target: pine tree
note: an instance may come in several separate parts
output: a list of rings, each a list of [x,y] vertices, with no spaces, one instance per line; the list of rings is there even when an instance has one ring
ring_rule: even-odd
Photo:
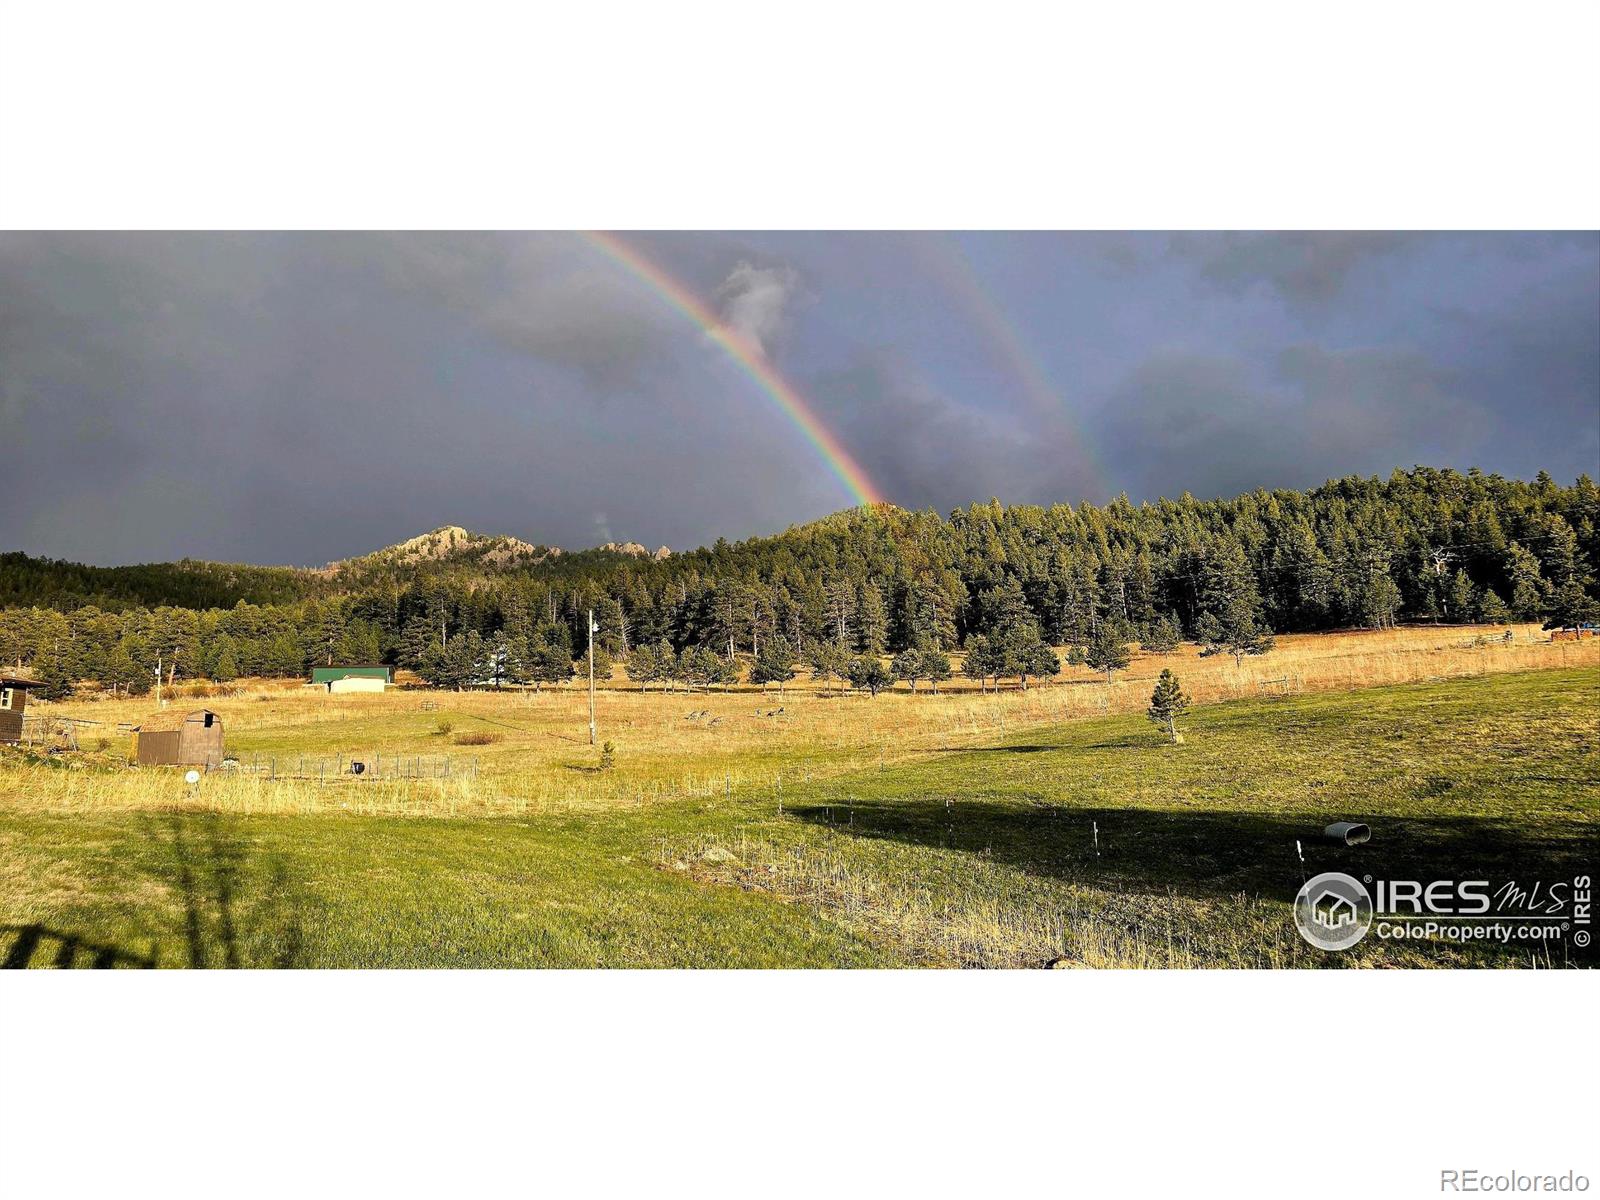
[[[883,653],[887,643],[887,617],[881,592],[875,584],[866,581],[858,589],[855,613],[855,649],[863,655],[877,655]]]
[[[1084,663],[1096,671],[1104,671],[1108,685],[1115,671],[1124,669],[1130,664],[1129,646],[1122,641],[1117,630],[1113,629],[1109,622],[1102,622],[1100,630],[1085,648]]]
[[[1489,624],[1502,624],[1510,619],[1510,611],[1499,595],[1492,589],[1486,589],[1478,599],[1475,611],[1476,620],[1480,623]]]
[[[934,695],[938,695],[938,685],[952,677],[952,667],[949,657],[937,645],[929,644],[919,648],[919,658],[922,677],[929,681]]]
[[[222,682],[232,681],[238,677],[239,673],[235,640],[231,636],[224,634],[218,639],[217,650],[212,673],[215,679]]]
[[[872,697],[876,697],[880,691],[891,686],[896,679],[892,670],[884,665],[878,657],[871,655],[862,655],[851,660],[848,670],[848,676],[853,687],[868,690]]]
[[[1506,572],[1511,588],[1510,609],[1517,620],[1531,620],[1537,618],[1544,605],[1546,586],[1539,567],[1538,560],[1524,548],[1514,542],[1509,546]]]
[[[833,641],[819,641],[811,647],[806,657],[807,664],[814,679],[821,680],[825,683],[830,680],[842,680],[845,675],[848,656],[840,645]]]
[[[635,646],[626,657],[624,666],[628,679],[640,685],[642,691],[647,690],[650,683],[663,682],[669,677],[668,664],[672,657],[671,646],[664,642],[659,644],[642,644]]]
[[[1164,614],[1151,624],[1145,636],[1140,639],[1142,649],[1147,652],[1161,654],[1169,654],[1176,650],[1181,638],[1181,632],[1176,619],[1171,613]]]
[[[1022,639],[1012,644],[1006,652],[1007,673],[1015,675],[1019,680],[1022,690],[1026,692],[1029,677],[1042,678],[1052,677],[1060,673],[1061,663],[1054,650],[1038,638]]]
[[[527,633],[504,633],[498,649],[498,677],[511,686],[522,688],[531,681],[531,645]],[[527,625],[511,625],[506,630],[518,628],[527,629]]]
[[[1471,581],[1465,570],[1458,569],[1452,579],[1447,594],[1449,615],[1456,621],[1467,622],[1471,620],[1474,607],[1474,589]]]
[[[752,666],[750,678],[752,683],[760,683],[765,691],[768,684],[775,682],[779,684],[781,694],[786,683],[794,678],[796,671],[797,657],[782,637],[769,640]]]
[[[402,628],[398,653],[398,660],[402,665],[414,669],[418,668],[429,651],[438,647],[440,643],[438,626],[418,616],[406,622]]]
[[[987,691],[987,681],[990,676],[995,676],[997,691],[999,675],[1004,666],[1003,657],[987,636],[979,634],[967,638],[964,672],[966,676],[979,682],[981,691]]]
[[[1176,725],[1177,720],[1189,707],[1190,699],[1182,690],[1178,680],[1170,669],[1164,669],[1153,692],[1147,715],[1150,720],[1165,729],[1174,745],[1179,741]]]
[[[1224,633],[1223,646],[1235,657],[1236,667],[1242,665],[1242,657],[1264,655],[1275,647],[1275,636],[1257,617],[1255,607],[1242,596],[1236,596],[1220,621]]]
[[[570,651],[564,646],[541,641],[531,649],[528,658],[528,677],[535,685],[536,694],[540,691],[542,684],[564,682],[572,676],[574,668]]]
[[[73,695],[73,677],[67,652],[57,642],[43,658],[39,670],[39,685],[33,692],[40,699],[54,701],[68,699]]]
[[[1556,589],[1549,603],[1549,616],[1542,626],[1545,630],[1574,629],[1600,621],[1600,604],[1588,596],[1575,573]]]
[[[897,679],[907,681],[913,694],[916,690],[916,685],[923,672],[921,652],[913,646],[901,651],[893,658],[891,667]]]

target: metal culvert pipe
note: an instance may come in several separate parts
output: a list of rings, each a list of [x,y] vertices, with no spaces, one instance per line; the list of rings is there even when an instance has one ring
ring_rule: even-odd
[[[1352,846],[1369,842],[1371,835],[1370,827],[1362,822],[1340,821],[1327,826],[1324,831],[1324,836],[1327,840],[1348,846]]]

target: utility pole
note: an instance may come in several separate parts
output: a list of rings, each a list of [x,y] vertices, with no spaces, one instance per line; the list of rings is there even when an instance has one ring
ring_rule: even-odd
[[[593,618],[593,608],[588,610],[588,660],[589,682],[589,705],[590,711],[589,734],[591,747],[596,744],[595,690],[594,669],[594,634],[598,630]]]
[[[158,710],[162,707],[161,691],[162,681],[162,667],[161,652],[158,648],[158,657],[155,672],[155,697]]]

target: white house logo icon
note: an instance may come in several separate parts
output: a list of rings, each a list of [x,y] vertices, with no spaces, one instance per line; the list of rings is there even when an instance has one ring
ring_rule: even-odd
[[[1356,906],[1351,900],[1332,892],[1325,892],[1312,906],[1312,918],[1315,924],[1325,929],[1336,930],[1346,925],[1354,923],[1356,919]]]
[[[1314,877],[1301,888],[1294,903],[1295,922],[1302,936],[1311,944],[1325,950],[1341,950],[1353,946],[1363,938],[1372,922],[1373,906],[1368,889],[1358,880],[1341,872],[1329,872]]]

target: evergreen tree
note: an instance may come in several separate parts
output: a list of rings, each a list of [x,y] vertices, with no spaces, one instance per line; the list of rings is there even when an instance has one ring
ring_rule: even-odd
[[[1178,680],[1170,669],[1164,669],[1153,692],[1147,715],[1150,720],[1165,729],[1174,745],[1178,742],[1176,721],[1189,707],[1190,699],[1182,690]]]
[[[828,641],[817,641],[807,653],[806,661],[814,679],[820,680],[825,683],[830,680],[842,680],[846,673],[848,656],[838,642]]]
[[[848,670],[848,676],[853,687],[868,690],[871,696],[875,697],[882,690],[891,686],[895,681],[895,676],[892,670],[884,665],[877,656],[863,655],[851,660]]]
[[[1475,618],[1479,623],[1490,624],[1502,624],[1510,620],[1510,611],[1499,595],[1492,589],[1486,589],[1478,599],[1475,611]]]
[[[947,589],[929,578],[923,578],[914,583],[909,590],[906,602],[908,612],[906,645],[924,646],[930,644],[942,649],[957,645],[955,616],[958,606],[951,598]]]
[[[1542,626],[1545,630],[1574,629],[1600,621],[1600,605],[1587,594],[1575,575],[1569,575],[1566,581],[1556,589],[1549,603],[1549,616]]]
[[[910,647],[895,655],[890,666],[897,679],[907,681],[913,694],[915,693],[917,681],[922,675],[922,654],[917,648]]]
[[[1058,675],[1062,665],[1054,650],[1037,637],[1018,639],[1008,644],[1004,653],[1006,673],[1018,677],[1022,690],[1026,691],[1029,677],[1044,678]]]
[[[753,664],[750,677],[752,683],[760,683],[765,691],[769,683],[779,683],[781,694],[786,683],[794,678],[796,671],[797,657],[782,637],[769,640],[763,647],[762,651]]]
[[[1085,664],[1095,670],[1104,672],[1109,685],[1115,671],[1127,668],[1130,662],[1129,647],[1108,623],[1103,622],[1098,633],[1085,648],[1084,657]]]
[[[725,692],[728,686],[739,683],[741,676],[741,669],[737,660],[724,659],[716,655],[712,655],[712,662],[706,676],[706,683],[721,685]]]
[[[887,617],[881,592],[873,582],[864,582],[858,590],[855,614],[855,648],[861,655],[878,655],[883,653],[887,644]]]
[[[39,687],[32,689],[35,696],[40,699],[53,701],[69,699],[74,692],[74,681],[68,654],[58,642],[42,659],[39,666]]]
[[[570,650],[565,646],[546,641],[539,641],[531,649],[528,655],[527,677],[535,684],[536,695],[544,684],[564,683],[571,678],[574,668]]]
[[[418,616],[406,622],[402,628],[397,655],[397,659],[400,664],[412,669],[419,669],[425,656],[440,645],[439,627]]]
[[[496,677],[511,686],[522,688],[532,681],[531,643],[528,633],[509,633],[514,628],[529,629],[525,623],[512,626],[508,624],[497,647],[498,672]]]
[[[224,633],[218,640],[217,650],[212,671],[213,677],[219,681],[226,682],[236,679],[239,674],[235,639]]]
[[[1546,587],[1537,559],[1523,547],[1513,542],[1509,548],[1506,573],[1510,586],[1510,606],[1513,616],[1519,620],[1532,620],[1538,617],[1544,606]]]
[[[1455,620],[1463,622],[1471,621],[1475,606],[1474,588],[1470,579],[1465,570],[1458,569],[1452,579],[1448,590],[1447,601],[1448,611]]]
[[[1175,617],[1169,613],[1161,616],[1149,626],[1147,634],[1140,639],[1142,649],[1147,652],[1161,654],[1169,654],[1176,650],[1181,639],[1181,632]]]
[[[630,680],[639,684],[642,690],[647,690],[650,683],[665,683],[671,676],[673,653],[669,644],[664,641],[656,644],[641,644],[634,647],[625,659],[625,670]]]
[[[1224,635],[1221,646],[1234,656],[1237,667],[1242,665],[1242,657],[1264,655],[1275,647],[1275,639],[1272,633],[1257,617],[1255,607],[1242,596],[1236,596],[1219,622]]]
[[[617,555],[570,555],[516,566],[481,557],[407,563],[379,558],[330,575],[189,563],[100,569],[0,553],[0,663],[38,674],[59,643],[69,676],[114,687],[151,682],[159,655],[165,679],[217,677],[230,645],[236,674],[296,676],[310,663],[390,659],[410,668],[471,632],[487,641],[477,680],[509,681],[511,647],[519,637],[583,654],[582,619],[592,604],[602,627],[599,646],[613,655],[662,640],[760,657],[778,635],[797,652],[823,639],[856,650],[948,648],[981,637],[1015,662],[1031,622],[1044,642],[1085,648],[1109,621],[1123,641],[1136,636],[1148,649],[1165,643],[1159,614],[1172,611],[1188,634],[1225,648],[1245,623],[1231,617],[1248,607],[1261,631],[1392,626],[1401,614],[1531,620],[1582,611],[1579,595],[1600,599],[1600,491],[1586,476],[1571,487],[1420,468],[1381,479],[1349,477],[1303,492],[1277,491],[1202,502],[1189,497],[1134,506],[1121,497],[1104,507],[971,505],[948,516],[892,510],[843,514],[777,535],[648,562]]]
[[[488,679],[492,673],[487,661],[488,653],[481,636],[474,630],[452,637],[443,647],[428,650],[417,671],[431,686],[459,691]]]
[[[991,636],[990,643],[998,658],[996,673],[1018,678],[1022,690],[1026,690],[1029,676],[1059,674],[1060,664],[1054,653],[1043,641],[1036,623],[1031,618],[1013,617]]]
[[[980,690],[987,692],[987,679],[993,675],[996,679],[996,690],[998,690],[998,677],[1004,666],[1003,656],[987,637],[980,634],[969,637],[967,642],[964,672],[969,679],[974,679],[980,683]]]
[[[952,677],[952,668],[950,660],[943,650],[935,644],[930,643],[918,649],[921,676],[929,681],[934,695],[938,695],[938,685]]]
[[[149,649],[138,636],[129,635],[122,638],[113,650],[109,660],[109,677],[104,681],[110,684],[114,690],[120,687],[127,696],[142,696],[150,690],[153,678],[151,666],[145,665]]]

